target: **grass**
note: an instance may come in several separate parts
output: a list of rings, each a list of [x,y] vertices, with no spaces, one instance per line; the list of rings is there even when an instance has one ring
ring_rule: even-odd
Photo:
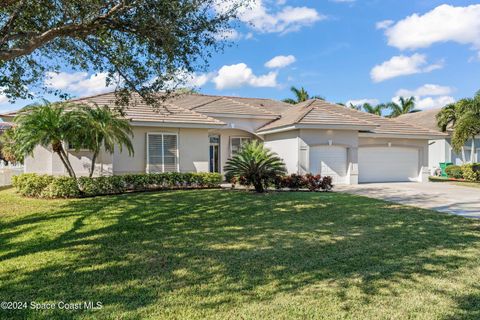
[[[20,198],[10,189],[0,191],[0,301],[68,302],[101,301],[104,307],[98,310],[34,310],[0,311],[0,319],[320,319],[480,319],[480,221],[339,193],[275,193],[259,195],[244,192],[211,190],[146,193],[72,200],[40,200]]]
[[[441,177],[429,177],[429,181],[434,182],[445,182],[454,185],[463,186],[465,187],[480,188],[480,183],[478,182],[459,181],[447,178]]]

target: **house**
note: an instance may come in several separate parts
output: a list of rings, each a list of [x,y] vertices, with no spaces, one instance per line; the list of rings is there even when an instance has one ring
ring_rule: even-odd
[[[429,140],[429,167],[431,170],[435,170],[439,168],[439,163],[450,162],[459,165],[466,163],[470,163],[472,158],[472,139],[468,140],[459,155],[452,149],[451,140],[453,130],[447,128],[447,136],[440,138]],[[428,129],[440,132],[440,129],[437,125],[436,115],[440,112],[440,109],[432,109],[403,115],[397,118],[401,121]],[[480,135],[475,138],[473,160],[475,162],[480,162]]]
[[[116,149],[113,154],[101,153],[95,170],[97,175],[176,171],[185,172],[223,172],[226,160],[236,153],[243,143],[252,139],[261,139],[265,145],[284,159],[289,173],[312,173],[332,176],[336,184],[353,184],[369,182],[410,181],[426,181],[428,177],[428,160],[429,140],[442,139],[447,135],[440,132],[392,119],[388,119],[319,100],[310,100],[300,104],[292,105],[269,99],[246,98],[195,94],[183,94],[170,97],[156,107],[145,104],[138,96],[134,96],[129,107],[125,111],[125,116],[130,122],[134,131],[133,144],[136,152],[131,157],[127,152]],[[58,157],[48,149],[39,146],[31,157],[25,159],[25,171],[58,175],[65,175],[66,171]],[[91,152],[69,150],[69,156],[75,171],[81,175],[86,175],[90,166]],[[93,105],[114,105],[114,92],[73,100],[71,102]]]

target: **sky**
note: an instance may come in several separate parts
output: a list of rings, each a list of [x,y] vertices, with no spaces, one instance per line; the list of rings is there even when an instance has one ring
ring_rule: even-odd
[[[401,96],[415,96],[420,109],[438,108],[464,97],[471,97],[480,87],[480,1],[394,0],[255,0],[251,6],[240,13],[240,20],[230,32],[224,34],[232,43],[211,58],[207,71],[186,75],[188,84],[196,87],[200,93],[280,99],[292,97],[290,86],[304,87],[310,94],[325,97],[328,101],[357,104],[368,102],[373,104],[395,101]],[[61,89],[75,98],[113,90],[105,87],[105,75],[85,72],[71,72],[67,68],[58,74],[49,73],[45,82],[50,88]],[[20,101],[12,104],[0,95],[0,111],[15,110],[31,101]],[[44,98],[56,100],[47,94]]]

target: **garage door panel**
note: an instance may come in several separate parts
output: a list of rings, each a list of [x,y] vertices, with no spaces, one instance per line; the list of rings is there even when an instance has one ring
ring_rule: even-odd
[[[314,174],[320,174],[323,176],[330,176],[333,178],[333,182],[337,184],[340,183],[340,184],[345,183],[347,172],[347,153],[346,148],[342,147],[332,146],[319,146],[317,147],[312,147],[310,150],[310,172]]]
[[[387,147],[361,147],[359,150],[359,182],[401,182],[414,181],[418,179],[419,171],[419,153],[417,148]]]

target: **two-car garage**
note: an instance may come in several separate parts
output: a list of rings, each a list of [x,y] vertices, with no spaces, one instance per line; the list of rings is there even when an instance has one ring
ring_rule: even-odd
[[[365,146],[358,148],[358,183],[364,183],[387,182],[401,182],[418,181],[419,175],[420,161],[419,148],[413,147],[383,146]],[[341,184],[348,183],[348,169],[347,148],[339,146],[315,146],[310,149],[310,172],[332,176],[335,184]]]
[[[358,150],[358,165],[359,183],[378,182],[398,182],[417,181],[419,174],[419,149],[406,147],[360,147]]]

